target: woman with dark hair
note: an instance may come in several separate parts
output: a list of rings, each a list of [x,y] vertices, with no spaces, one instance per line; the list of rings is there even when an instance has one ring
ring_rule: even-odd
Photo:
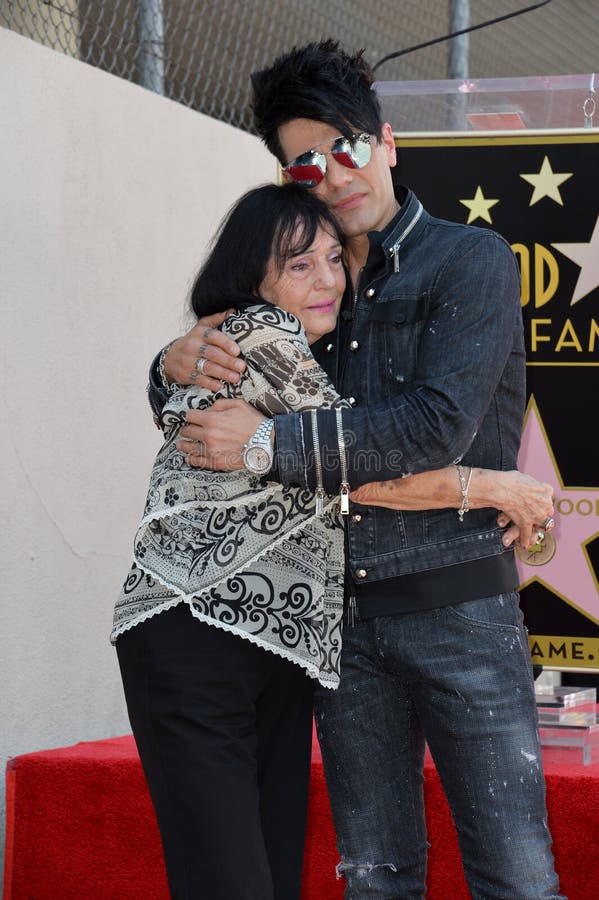
[[[193,285],[190,303],[197,316],[236,307],[222,328],[238,341],[247,363],[247,374],[237,386],[225,385],[215,395],[195,386],[173,390],[160,419],[165,441],[156,458],[142,520],[134,540],[134,563],[116,604],[111,640],[116,643],[130,719],[159,823],[172,897],[214,900],[294,900],[300,893],[312,730],[312,678],[333,689],[338,684],[343,596],[343,531],[331,498],[316,498],[312,493],[275,484],[247,471],[222,474],[192,468],[175,446],[187,409],[208,407],[218,397],[245,397],[267,416],[343,403],[310,353],[309,344],[334,328],[346,281],[341,256],[345,238],[327,205],[298,186],[266,185],[246,193],[229,212]]]
[[[144,514],[135,537],[133,565],[116,604],[111,639],[116,644],[130,719],[160,827],[171,895],[188,900],[297,900],[300,895],[312,728],[312,686],[315,681],[333,690],[339,682],[344,563],[343,538],[338,499],[266,480],[268,465],[259,446],[246,445],[246,469],[222,473],[192,467],[176,446],[187,410],[207,408],[219,397],[243,397],[268,417],[263,442],[268,446],[275,414],[346,405],[310,353],[310,344],[334,330],[346,282],[341,253],[346,240],[330,209],[312,192],[291,184],[262,186],[244,194],[227,215],[193,287],[190,304],[198,317],[235,308],[221,328],[238,342],[247,365],[239,385],[225,384],[215,394],[197,386],[174,386],[160,418],[165,440],[153,466]],[[400,480],[394,487],[376,485],[357,499],[401,508],[460,507],[463,501],[453,467]],[[477,469],[480,494],[470,493],[470,506],[503,505],[506,491],[520,489],[543,512],[548,492],[519,473],[489,473]]]

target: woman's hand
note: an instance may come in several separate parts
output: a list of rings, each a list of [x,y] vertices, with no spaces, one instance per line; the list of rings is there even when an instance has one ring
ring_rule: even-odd
[[[165,354],[164,369],[168,382],[186,385],[194,383],[208,390],[217,391],[222,387],[222,382],[238,383],[246,363],[239,358],[240,351],[237,343],[218,329],[221,324],[234,310],[230,309],[224,312],[204,317],[185,335],[174,342]]]
[[[508,546],[516,541],[526,549],[537,542],[539,531],[543,531],[545,521],[554,516],[554,494],[552,486],[548,483],[540,482],[528,475],[515,470],[504,472],[490,470],[474,469],[471,487],[476,477],[479,486],[474,487],[476,508],[484,506],[493,506],[501,511],[498,517],[499,527],[507,527],[503,540],[504,545]]]
[[[497,524],[506,530],[502,538],[504,546],[508,547],[512,544],[517,543],[526,550],[543,538],[538,536],[548,529],[546,523],[548,519],[554,519],[553,488],[545,482],[536,480],[523,472],[512,471],[491,473],[500,476],[495,487],[506,492],[502,502],[497,498],[501,512],[497,518]]]

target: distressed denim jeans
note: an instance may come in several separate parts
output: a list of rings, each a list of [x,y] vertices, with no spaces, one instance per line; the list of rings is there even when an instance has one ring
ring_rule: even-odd
[[[423,760],[426,740],[439,773],[455,820],[466,877],[473,900],[561,900],[546,819],[545,789],[539,743],[530,653],[516,594],[512,593],[416,613],[362,620],[345,627],[340,688],[336,691],[317,690],[316,719],[341,858],[338,870],[346,878],[346,900],[424,898],[425,892],[427,845],[423,800]]]

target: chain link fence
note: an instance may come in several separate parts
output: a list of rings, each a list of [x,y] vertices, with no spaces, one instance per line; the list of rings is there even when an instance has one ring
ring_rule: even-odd
[[[0,0],[0,25],[122,78],[129,79],[183,104],[248,131],[253,131],[249,99],[249,75],[287,48],[331,36],[349,50],[364,49],[372,65],[390,53],[448,33],[457,6],[468,11],[472,25],[519,10],[530,4],[511,0],[403,0],[300,0],[93,0]],[[527,75],[571,74],[596,71],[599,67],[599,0],[553,0],[543,8],[475,32],[468,37],[468,75],[475,78]],[[448,78],[451,42],[444,42],[385,63],[376,73],[381,80],[427,80]]]

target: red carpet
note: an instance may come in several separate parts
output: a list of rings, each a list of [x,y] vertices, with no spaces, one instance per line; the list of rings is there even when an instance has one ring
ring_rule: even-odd
[[[169,900],[156,824],[132,737],[128,736],[103,741],[81,743],[71,747],[20,756],[10,760],[7,769],[7,837],[4,900]],[[599,896],[599,764],[568,766],[546,762],[550,824],[554,837],[554,849],[563,892],[572,900],[596,900]],[[342,900],[344,882],[336,880],[334,872],[337,856],[326,790],[317,746],[313,758],[309,821],[306,850],[303,900]],[[468,900],[454,830],[436,772],[430,764],[426,770],[426,796],[430,851],[428,900]]]

